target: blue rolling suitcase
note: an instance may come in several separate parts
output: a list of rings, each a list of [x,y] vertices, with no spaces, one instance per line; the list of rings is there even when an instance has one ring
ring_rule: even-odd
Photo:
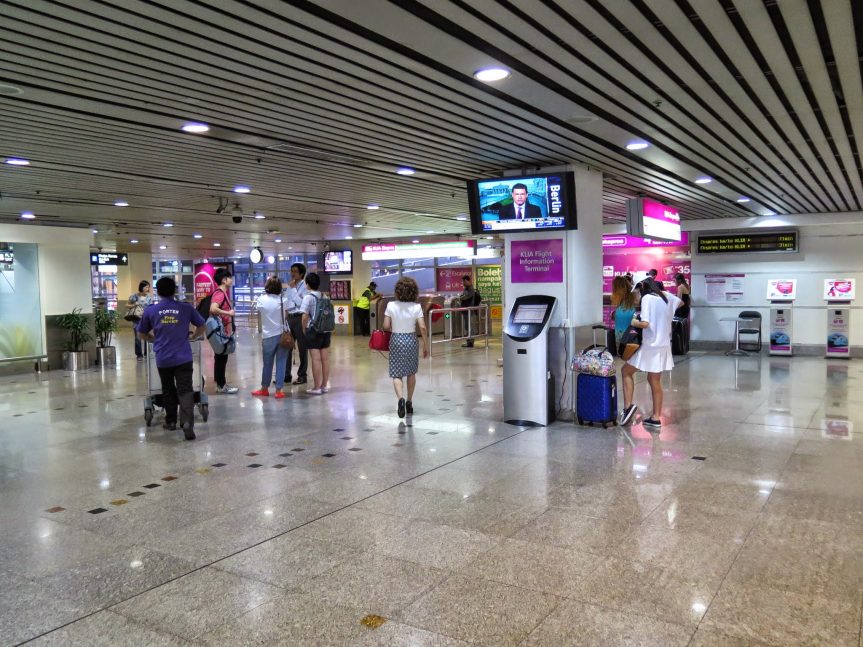
[[[580,425],[589,424],[600,424],[604,427],[616,425],[618,412],[616,375],[604,376],[597,376],[582,373],[577,376],[577,420]]]

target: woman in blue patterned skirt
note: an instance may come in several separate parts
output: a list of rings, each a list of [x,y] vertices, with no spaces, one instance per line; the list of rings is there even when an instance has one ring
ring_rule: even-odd
[[[394,388],[398,401],[397,409],[399,417],[403,418],[406,414],[414,414],[412,400],[416,384],[416,374],[418,370],[419,343],[416,335],[418,325],[422,340],[422,352],[424,358],[428,357],[427,333],[421,305],[417,303],[418,293],[418,286],[415,280],[403,276],[396,284],[394,292],[396,299],[387,304],[384,320],[384,330],[392,332],[389,356],[389,374],[393,380]],[[407,377],[407,401],[404,397],[403,379]]]

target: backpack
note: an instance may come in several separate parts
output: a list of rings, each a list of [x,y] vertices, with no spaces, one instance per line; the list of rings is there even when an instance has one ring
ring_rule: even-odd
[[[205,321],[211,316],[210,311],[212,299],[212,292],[211,294],[201,299],[200,303],[197,305],[196,310]]]
[[[312,295],[316,301],[315,315],[309,326],[309,330],[318,333],[332,333],[335,329],[335,315],[333,306],[331,300],[325,295],[318,297]]]
[[[475,306],[479,306],[481,303],[482,298],[478,290],[474,290],[474,296],[472,305]]]
[[[216,355],[225,355],[233,353],[236,349],[236,340],[233,335],[227,336],[221,317],[216,316],[212,316],[206,319],[205,326],[205,331],[206,337]]]

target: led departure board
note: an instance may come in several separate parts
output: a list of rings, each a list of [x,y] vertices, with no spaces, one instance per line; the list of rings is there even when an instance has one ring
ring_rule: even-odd
[[[699,254],[726,253],[739,253],[758,252],[762,253],[789,252],[798,252],[798,230],[786,230],[784,231],[762,232],[742,232],[702,235],[698,236],[697,250]]]

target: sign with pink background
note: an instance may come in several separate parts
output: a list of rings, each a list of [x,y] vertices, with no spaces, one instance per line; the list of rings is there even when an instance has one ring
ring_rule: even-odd
[[[438,292],[454,292],[461,293],[464,288],[462,280],[462,276],[472,276],[472,268],[469,266],[466,267],[448,268],[436,268],[436,288]]]
[[[563,283],[563,238],[547,239],[521,240],[511,242],[511,282],[516,283]]]

